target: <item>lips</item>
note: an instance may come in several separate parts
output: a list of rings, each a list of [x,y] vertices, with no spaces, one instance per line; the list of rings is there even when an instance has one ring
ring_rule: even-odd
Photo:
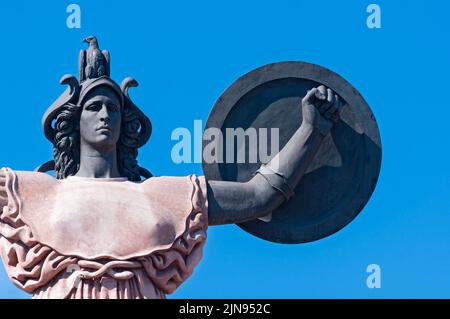
[[[97,127],[96,131],[101,131],[105,130],[109,131],[111,130],[110,126],[102,126],[98,128]]]

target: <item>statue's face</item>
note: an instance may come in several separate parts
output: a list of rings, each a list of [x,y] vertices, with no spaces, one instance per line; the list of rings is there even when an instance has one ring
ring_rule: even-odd
[[[80,142],[89,144],[95,148],[108,148],[115,147],[120,137],[121,117],[121,108],[120,101],[116,94],[113,90],[103,86],[92,89],[86,96],[82,108],[79,130],[80,132]]]

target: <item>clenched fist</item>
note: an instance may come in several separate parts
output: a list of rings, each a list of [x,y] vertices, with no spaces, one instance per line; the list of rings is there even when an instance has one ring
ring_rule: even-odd
[[[303,123],[308,124],[319,130],[322,135],[327,135],[333,126],[339,119],[339,114],[343,105],[337,94],[330,89],[322,85],[308,91],[306,95],[302,100],[302,109]]]

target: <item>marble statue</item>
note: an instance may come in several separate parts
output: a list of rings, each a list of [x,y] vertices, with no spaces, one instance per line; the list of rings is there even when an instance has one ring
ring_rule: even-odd
[[[9,278],[19,288],[31,294],[33,298],[164,298],[175,290],[191,275],[201,258],[207,235],[208,226],[262,220],[290,199],[325,138],[339,120],[343,102],[336,92],[322,84],[310,88],[297,106],[301,111],[300,125],[277,155],[273,159],[259,167],[253,176],[244,182],[208,179],[203,176],[190,175],[185,177],[155,176],[137,163],[138,149],[149,140],[152,129],[150,120],[133,102],[128,93],[129,88],[138,85],[134,79],[128,77],[119,86],[110,76],[110,60],[108,51],[100,51],[96,37],[88,37],[89,49],[81,51],[79,58],[79,79],[67,74],[61,81],[67,88],[45,113],[42,122],[45,135],[53,145],[54,159],[42,165],[35,171],[18,171],[7,168],[0,169],[0,253]],[[54,175],[46,174],[53,169]]]

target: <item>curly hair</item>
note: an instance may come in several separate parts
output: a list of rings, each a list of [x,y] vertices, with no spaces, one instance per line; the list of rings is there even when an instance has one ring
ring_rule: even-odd
[[[82,110],[81,106],[69,103],[64,105],[56,118],[55,127],[56,134],[55,135],[53,153],[55,164],[56,179],[64,179],[69,176],[74,175],[78,172],[80,165],[80,134],[77,123],[79,123]],[[121,133],[117,146],[117,150],[118,168],[121,176],[126,177],[131,181],[140,181],[141,177],[137,161],[138,149],[138,137],[140,126],[137,114],[130,108],[125,107],[121,109],[122,115]]]

